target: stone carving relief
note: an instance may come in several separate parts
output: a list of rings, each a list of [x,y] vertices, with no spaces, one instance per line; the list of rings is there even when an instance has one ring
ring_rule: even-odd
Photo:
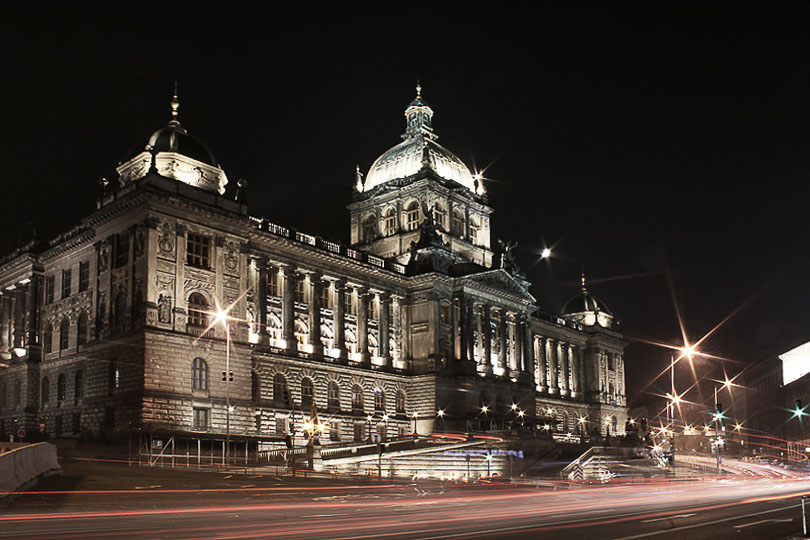
[[[174,246],[175,248],[174,240],[170,232],[167,228],[164,228],[160,234],[160,236],[158,244],[159,254],[168,257],[173,257],[174,253]]]
[[[134,258],[137,259],[143,256],[145,249],[145,235],[144,226],[139,225],[135,228],[134,243]]]
[[[98,271],[100,273],[105,272],[108,266],[109,250],[109,246],[107,240],[100,242],[99,248]]]
[[[193,290],[203,290],[212,293],[214,288],[214,284],[206,280],[197,279],[191,278],[186,278],[184,281],[184,291],[187,293]]]

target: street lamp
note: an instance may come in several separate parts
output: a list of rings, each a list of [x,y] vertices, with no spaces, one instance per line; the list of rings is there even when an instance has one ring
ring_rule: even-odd
[[[230,416],[234,409],[230,404],[230,382],[232,377],[230,367],[230,339],[229,322],[230,318],[229,313],[231,306],[224,310],[218,306],[214,324],[221,323],[224,328],[226,336],[226,368],[224,378],[226,385],[226,438],[225,459],[226,465],[229,464],[230,442]]]
[[[547,247],[543,249],[541,253],[541,259],[548,259],[551,255],[552,252],[550,248]]]

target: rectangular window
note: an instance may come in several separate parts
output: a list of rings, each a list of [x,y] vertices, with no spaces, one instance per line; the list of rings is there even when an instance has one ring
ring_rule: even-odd
[[[327,309],[331,309],[331,288],[330,283],[326,282],[322,284],[320,292],[320,308]]]
[[[81,262],[79,266],[79,292],[86,291],[89,287],[89,262]]]
[[[54,295],[55,279],[53,275],[45,277],[45,294],[44,303],[47,305],[53,303],[54,299]]]
[[[203,268],[210,268],[210,238],[199,234],[189,233],[187,239],[187,265]]]
[[[371,296],[369,300],[368,318],[372,320],[376,320],[378,311],[377,306],[378,301],[376,296]]]
[[[329,432],[331,441],[340,441],[340,424],[337,420],[330,423],[330,428]]]
[[[129,247],[129,234],[125,233],[115,235],[114,244],[114,268],[119,268],[124,266],[128,263]]]
[[[305,286],[305,282],[306,278],[303,276],[295,276],[294,279],[294,287],[295,289],[294,294],[295,298],[295,302],[299,303],[303,303],[306,301]]]
[[[71,292],[71,269],[66,269],[62,271],[62,292],[61,297],[66,298],[70,296]]]
[[[440,321],[443,323],[449,323],[450,321],[450,315],[449,306],[445,305],[440,305]]]
[[[286,434],[286,423],[287,419],[280,417],[275,419],[275,430],[276,434],[281,435]]]
[[[204,430],[208,428],[209,422],[209,409],[205,408],[193,408],[193,428],[197,430]]]
[[[278,268],[270,268],[268,271],[268,295],[274,297],[279,297],[279,288],[278,284],[279,280],[279,273]]]
[[[364,432],[364,424],[360,423],[356,423],[354,426],[353,434],[355,442],[359,442],[363,440]]]
[[[352,288],[347,287],[345,291],[344,302],[345,314],[350,315],[354,315],[354,296]]]

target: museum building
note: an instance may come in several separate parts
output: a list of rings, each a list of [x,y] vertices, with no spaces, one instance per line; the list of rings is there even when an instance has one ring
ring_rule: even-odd
[[[519,426],[564,437],[622,433],[626,420],[624,342],[610,310],[583,285],[559,314],[546,312],[529,291],[530,284],[512,258],[512,243],[493,250],[488,202],[483,183],[458,157],[438,143],[432,124],[434,112],[418,92],[405,111],[406,129],[401,142],[381,155],[364,176],[357,170],[348,245],[331,242],[308,232],[294,230],[248,213],[242,181],[226,190],[229,178],[212,152],[180,124],[178,96],[171,101],[171,120],[117,167],[118,179],[103,183],[96,210],[71,229],[46,243],[33,242],[0,259],[0,436],[40,430],[51,436],[112,437],[132,432],[229,433],[246,436],[303,435],[302,425],[317,414],[323,443],[367,440],[373,431],[387,438],[430,431],[489,431]]]

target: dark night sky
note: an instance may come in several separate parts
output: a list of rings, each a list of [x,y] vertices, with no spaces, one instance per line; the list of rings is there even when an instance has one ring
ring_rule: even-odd
[[[250,213],[338,240],[348,237],[348,211],[356,162],[364,170],[404,132],[403,112],[420,77],[440,141],[472,166],[486,166],[496,236],[519,241],[518,259],[528,271],[539,305],[554,312],[575,292],[583,263],[593,291],[620,316],[627,337],[680,343],[670,285],[683,312],[690,338],[694,341],[742,303],[749,303],[702,347],[715,354],[747,363],[810,338],[807,177],[810,170],[810,43],[807,8],[773,3],[758,5],[554,3],[535,6],[409,3],[388,8],[335,3],[296,9],[233,4],[120,4],[108,11],[80,4],[4,13],[0,29],[3,52],[2,116],[3,202],[0,220],[7,251],[35,222],[46,239],[71,226],[93,209],[97,180],[169,118],[168,102],[174,78],[180,77],[182,125],[213,148],[232,181],[243,176],[249,181]],[[627,349],[630,397],[668,362],[668,352],[636,342]],[[544,244],[556,246],[553,261],[532,266]],[[743,364],[728,363],[730,374]]]

